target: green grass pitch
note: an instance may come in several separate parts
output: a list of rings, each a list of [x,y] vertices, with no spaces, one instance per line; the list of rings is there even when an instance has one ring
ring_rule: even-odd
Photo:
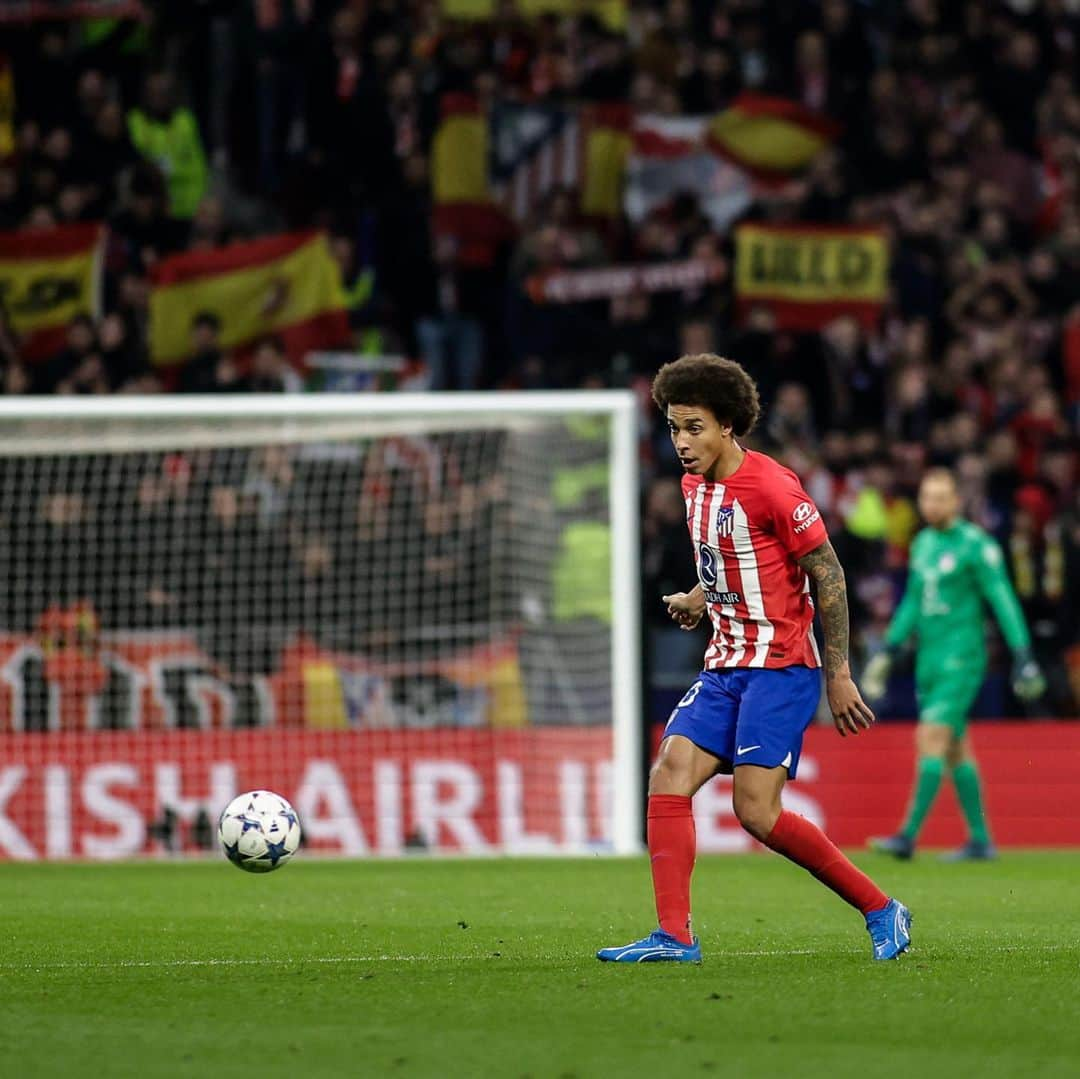
[[[706,954],[703,966],[602,966],[592,958],[597,946],[627,941],[653,927],[647,862],[643,859],[328,862],[303,858],[269,877],[244,875],[224,863],[0,866],[0,1074],[15,1077],[160,1077],[484,1076],[581,1077],[634,1076],[949,1077],[1080,1076],[1080,853],[1007,853],[997,864],[945,866],[926,855],[908,865],[862,855],[859,863],[915,911],[914,950],[899,962],[874,964],[861,918],[802,871],[769,854],[701,859],[695,875],[695,916]]]

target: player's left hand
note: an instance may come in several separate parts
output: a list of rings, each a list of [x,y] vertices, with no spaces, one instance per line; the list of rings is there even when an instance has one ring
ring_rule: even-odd
[[[863,671],[861,680],[863,692],[870,701],[876,702],[885,696],[892,663],[890,655],[886,652],[880,652],[870,659]]]
[[[1015,655],[1011,682],[1014,694],[1022,701],[1029,702],[1037,700],[1046,691],[1047,683],[1039,665],[1028,649],[1021,649]]]
[[[827,683],[827,697],[837,731],[842,737],[846,737],[848,733],[855,734],[870,727],[875,720],[874,712],[864,701],[850,674],[851,673],[835,674]]]

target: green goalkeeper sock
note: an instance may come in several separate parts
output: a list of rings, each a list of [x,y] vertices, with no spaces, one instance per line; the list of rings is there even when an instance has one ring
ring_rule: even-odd
[[[906,821],[902,829],[902,834],[914,842],[938,792],[944,771],[944,760],[936,757],[922,757],[918,763],[917,780],[913,798]]]
[[[973,761],[963,761],[953,769],[952,776],[958,798],[968,826],[971,840],[977,843],[989,843],[989,837],[981,799],[981,787],[977,767]]]

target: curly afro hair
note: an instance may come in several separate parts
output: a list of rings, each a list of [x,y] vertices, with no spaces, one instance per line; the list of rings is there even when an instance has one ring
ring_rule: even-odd
[[[733,433],[740,437],[747,435],[757,423],[761,411],[756,383],[737,362],[712,354],[685,355],[661,367],[652,384],[652,396],[659,409],[666,414],[669,405],[698,406],[708,408],[720,423],[731,425]]]

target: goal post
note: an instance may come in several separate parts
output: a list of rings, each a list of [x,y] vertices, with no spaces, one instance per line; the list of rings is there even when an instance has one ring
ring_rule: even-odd
[[[117,857],[210,849],[217,812],[238,791],[266,786],[294,801],[313,851],[330,854],[638,852],[641,848],[642,736],[637,398],[629,390],[533,393],[234,395],[0,399],[0,553],[8,594],[0,603],[0,858]]]

